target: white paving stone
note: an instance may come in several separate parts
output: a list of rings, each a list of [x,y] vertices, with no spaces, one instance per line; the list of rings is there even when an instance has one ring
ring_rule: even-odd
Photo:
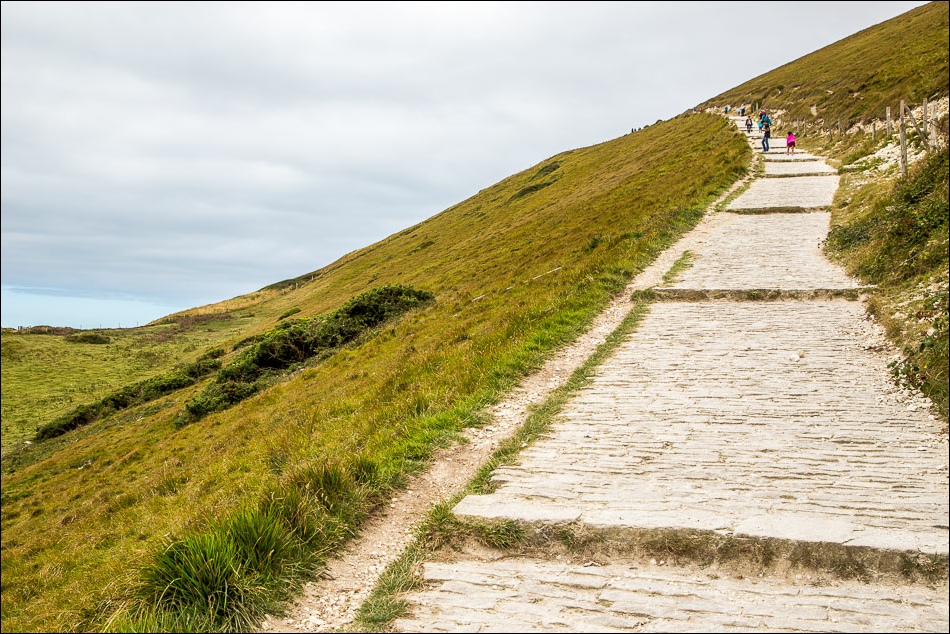
[[[469,561],[425,564],[424,577],[430,587],[409,597],[413,616],[395,621],[397,631],[414,632],[634,632],[737,632],[760,631],[831,632],[945,632],[948,621],[947,585],[937,587],[885,584],[870,586],[862,582],[798,580],[777,582],[769,578],[734,579],[668,567],[625,563],[600,566],[584,566],[529,559],[490,562]]]
[[[827,235],[830,217],[827,212],[810,213],[742,214],[723,213],[723,218],[708,230],[702,241],[692,246],[693,263],[667,287],[692,290],[707,289],[752,290],[759,289],[800,290],[829,289],[855,289],[860,285],[839,267],[828,260],[821,251],[821,243]]]
[[[839,177],[835,175],[827,176],[805,176],[794,178],[767,178],[754,181],[749,188],[726,207],[726,211],[760,210],[771,208],[789,208],[818,209],[830,207],[839,183]]]
[[[859,302],[833,300],[758,302],[677,302],[656,304],[633,336],[597,370],[591,384],[570,401],[549,437],[522,452],[519,464],[496,470],[497,493],[466,497],[455,509],[456,515],[540,521],[549,508],[552,524],[577,515],[580,522],[600,527],[691,528],[784,539],[852,544],[947,554],[948,546],[948,445],[925,410],[908,410],[888,380],[887,357],[864,347],[875,336]]]

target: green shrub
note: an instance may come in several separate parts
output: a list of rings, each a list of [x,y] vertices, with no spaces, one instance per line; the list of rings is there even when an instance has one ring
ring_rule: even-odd
[[[269,379],[291,367],[332,351],[353,341],[401,314],[435,301],[432,293],[398,285],[387,285],[369,290],[353,298],[327,316],[288,321],[273,328],[248,345],[236,360],[219,371],[215,380],[197,397],[185,404],[185,411],[175,423],[180,426],[193,422],[208,414],[225,409],[255,394],[268,384]]]
[[[101,333],[95,332],[80,332],[65,336],[64,340],[71,343],[102,344],[107,344],[111,342],[111,339],[107,336]]]
[[[300,312],[302,310],[298,307],[294,307],[289,309],[283,313],[278,317],[278,321],[282,321],[282,320],[295,314]]]

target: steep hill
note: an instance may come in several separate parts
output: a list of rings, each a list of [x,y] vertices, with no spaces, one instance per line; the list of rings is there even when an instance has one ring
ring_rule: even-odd
[[[710,203],[747,173],[754,160],[743,134],[719,115],[688,112],[603,144],[568,150],[499,182],[443,212],[318,270],[232,300],[172,315],[133,334],[179,343],[124,380],[115,377],[68,404],[30,410],[7,388],[20,374],[55,367],[94,344],[66,343],[45,354],[34,353],[30,337],[64,337],[3,333],[4,413],[17,406],[30,430],[69,417],[76,423],[4,451],[2,493],[3,631],[58,631],[116,629],[208,630],[244,628],[292,594],[412,473],[425,468],[434,449],[457,440],[460,430],[486,422],[485,410],[559,348],[577,337],[628,281],[699,220]],[[797,119],[814,106],[819,115],[878,113],[897,99],[947,96],[947,2],[934,2],[812,54],[709,100],[709,104],[764,104]],[[879,148],[865,139],[829,139],[815,133],[801,142],[825,145],[850,165]],[[396,288],[430,298],[398,314],[384,310],[382,289]],[[892,196],[893,173],[874,176],[868,204]],[[937,263],[946,277],[946,212],[934,229]],[[212,389],[229,395],[224,405],[195,415],[197,402]],[[831,75],[842,86],[858,87],[867,110],[851,111],[855,93],[828,87]],[[200,372],[185,371],[203,356],[221,363]],[[317,340],[327,324],[342,323],[339,336]],[[162,389],[125,390],[153,379]],[[78,409],[104,403],[95,416]],[[96,363],[123,363],[105,353]]]
[[[837,126],[839,119],[847,129],[855,124],[882,118],[888,106],[896,117],[900,99],[912,104],[947,93],[948,61],[947,53],[948,7],[946,2],[931,2],[883,23],[867,29],[746,82],[711,99],[709,103],[724,104],[748,103],[770,111],[783,110],[788,120],[800,120],[829,129]]]

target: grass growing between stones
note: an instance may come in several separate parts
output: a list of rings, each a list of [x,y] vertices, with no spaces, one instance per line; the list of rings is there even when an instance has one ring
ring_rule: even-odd
[[[678,279],[680,275],[691,267],[695,260],[695,254],[688,250],[683,253],[663,276],[663,283],[669,285],[675,283]]]

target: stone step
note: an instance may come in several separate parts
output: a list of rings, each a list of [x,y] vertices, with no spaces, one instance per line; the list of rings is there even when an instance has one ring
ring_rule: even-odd
[[[675,302],[654,304],[636,332],[593,374],[590,384],[569,400],[549,434],[520,453],[518,464],[496,469],[497,490],[489,495],[468,495],[453,510],[460,517],[548,524],[578,523],[585,526],[630,530],[681,529],[912,553],[921,552],[946,557],[948,548],[948,444],[922,397],[915,400],[897,390],[890,380],[884,336],[865,317],[862,304],[851,300],[754,302]]]
[[[771,213],[762,215],[722,212],[703,227],[703,236],[690,246],[691,259],[684,270],[676,274],[675,279],[657,286],[699,291],[714,290],[756,291],[762,289],[795,291],[844,290],[858,291],[865,286],[847,275],[841,267],[829,261],[822,252],[821,245],[827,234],[831,215],[826,212],[798,213]]]
[[[700,289],[669,286],[650,289],[652,294],[658,301],[686,301],[690,302],[707,301],[777,301],[800,300],[836,299],[858,300],[867,292],[874,289],[873,285],[843,288],[790,289],[772,288],[744,289]]]
[[[868,585],[865,581],[834,580],[807,575],[796,578],[748,577],[739,573],[626,561],[576,563],[530,559],[483,561],[465,559],[460,561],[424,564],[423,577],[428,588],[407,598],[414,616],[395,621],[396,631],[419,632],[741,632],[758,631],[859,632],[946,631],[948,620],[947,585],[931,587],[890,583]]]
[[[759,179],[753,182],[747,190],[726,206],[726,211],[749,211],[799,209],[821,209],[830,207],[839,184],[839,178],[836,174],[826,176],[804,176],[793,179]]]

